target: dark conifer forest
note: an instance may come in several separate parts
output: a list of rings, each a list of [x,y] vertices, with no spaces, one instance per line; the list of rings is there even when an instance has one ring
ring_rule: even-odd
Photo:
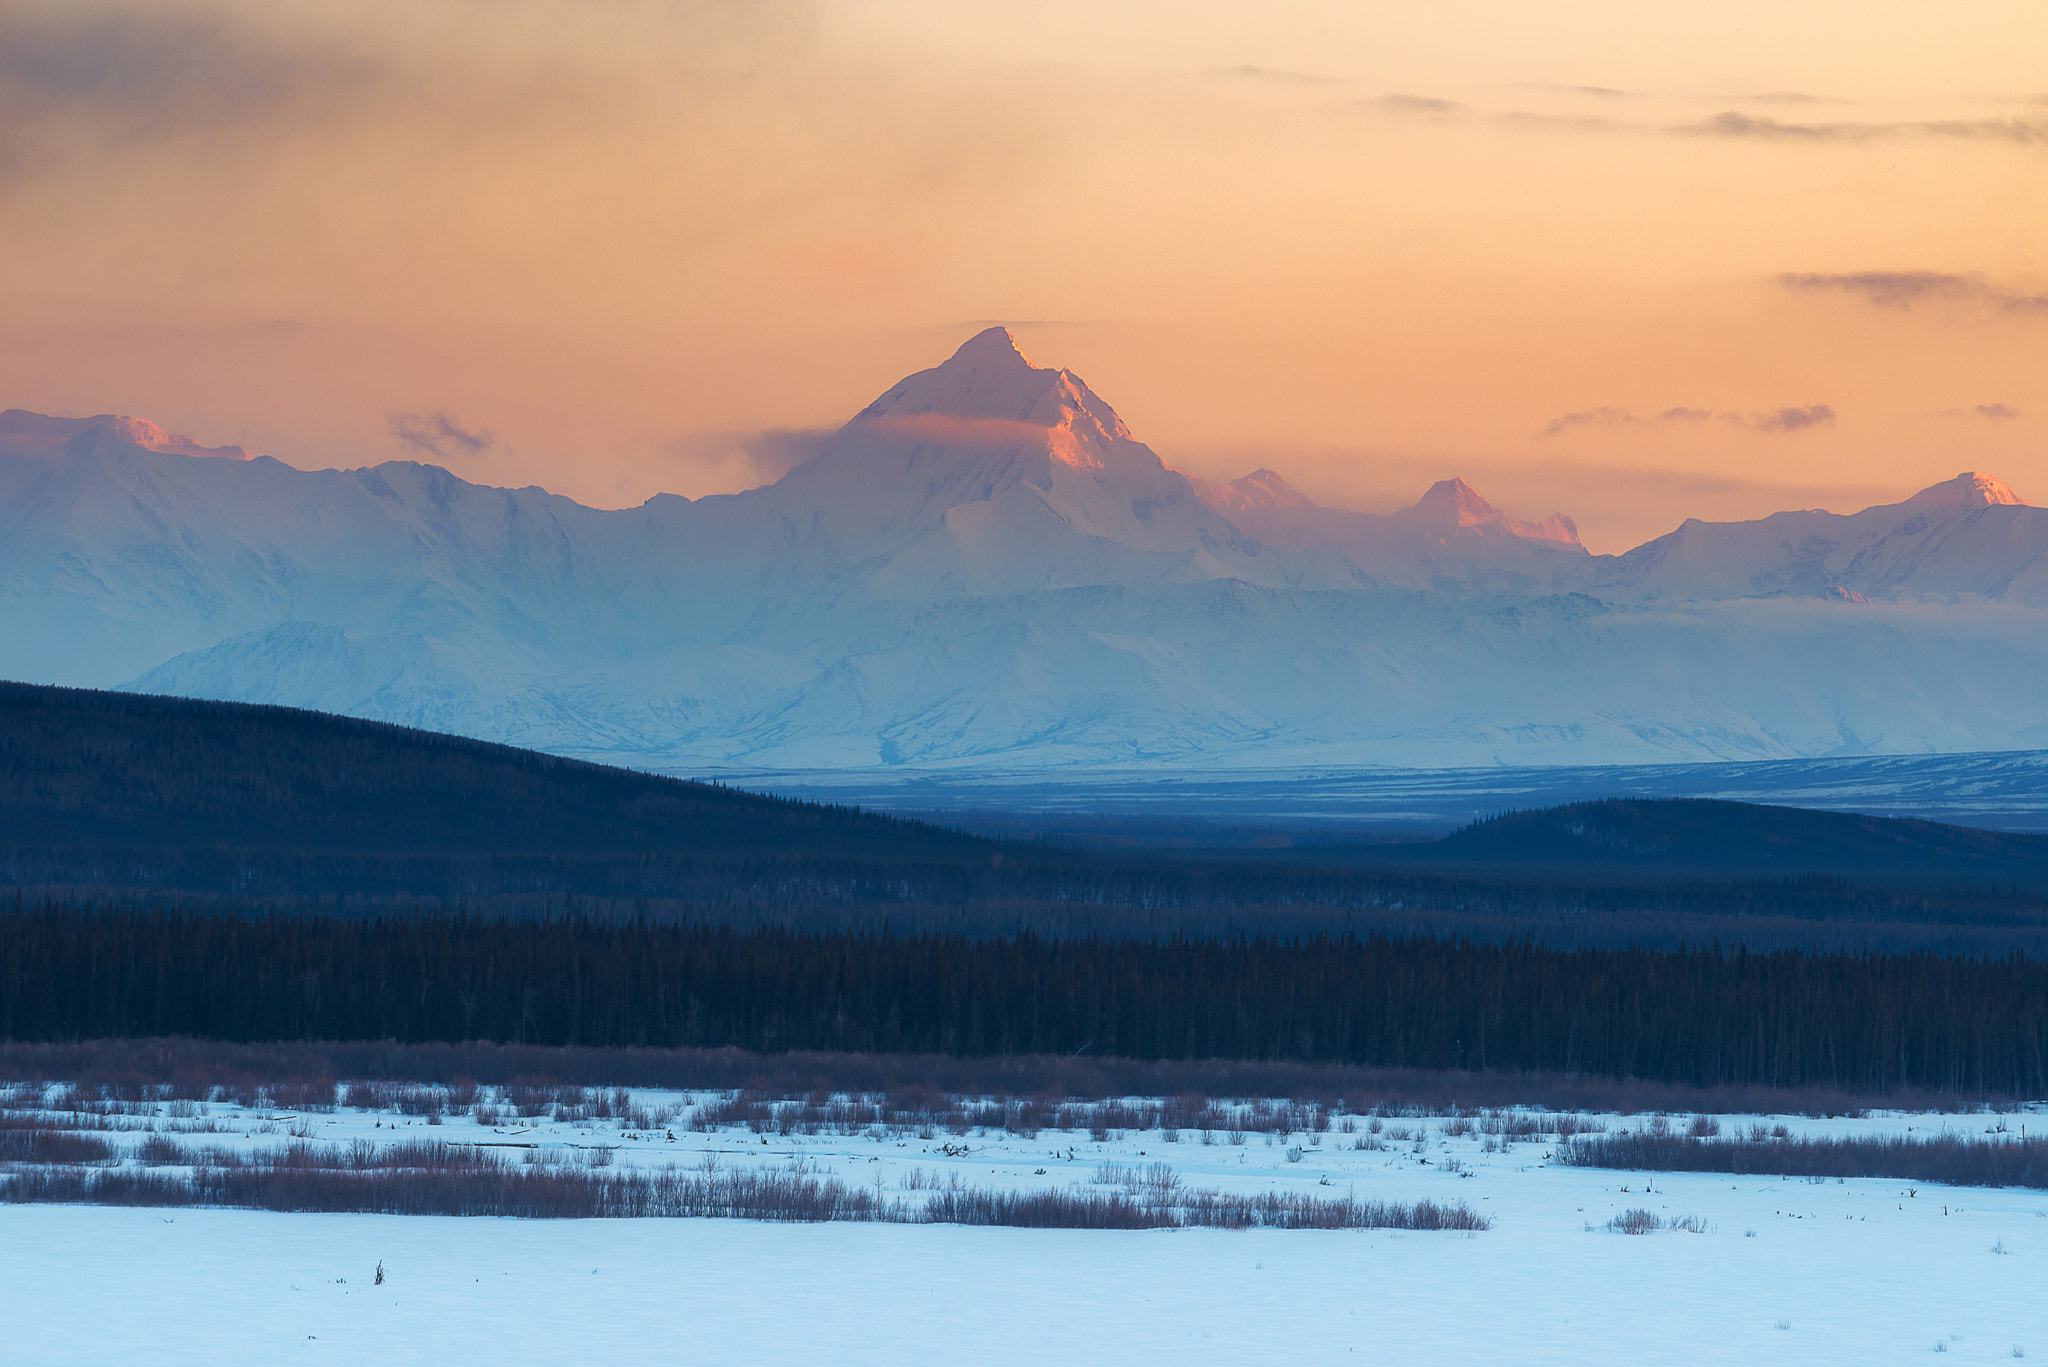
[[[1608,803],[1504,816],[1430,845],[1320,848],[1304,858],[1146,858],[990,839],[847,808],[794,802],[390,726],[280,709],[0,684],[0,1038],[27,1042],[182,1036],[232,1041],[490,1041],[522,1045],[1237,1060],[1594,1075],[1674,1084],[2038,1094],[2048,1087],[2048,922],[2039,838],[1729,803]]]
[[[0,1036],[25,1041],[184,1034],[234,1040],[486,1041],[602,1047],[695,1046],[970,1055],[1096,1053],[1142,1059],[1230,1058],[1335,1062],[1405,1068],[1577,1072],[1696,1085],[1822,1086],[1873,1093],[1905,1088],[2017,1095],[2048,1089],[2048,963],[1911,956],[1576,950],[1418,938],[1158,942],[881,936],[432,917],[393,920],[105,913],[39,907],[0,919]]]

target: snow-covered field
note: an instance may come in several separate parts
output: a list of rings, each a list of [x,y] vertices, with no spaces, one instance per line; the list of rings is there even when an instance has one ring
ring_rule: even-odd
[[[394,1110],[290,1111],[170,1102],[99,1132],[127,1153],[153,1129],[182,1143],[256,1152],[297,1142],[441,1140],[541,1147],[503,1151],[598,1168],[807,1165],[906,1203],[939,1186],[1107,1188],[1162,1161],[1190,1188],[1466,1202],[1493,1221],[1482,1234],[1177,1230],[1116,1232],[857,1223],[772,1224],[735,1220],[511,1220],[0,1204],[0,1359],[9,1363],[482,1362],[1290,1362],[1343,1360],[1616,1363],[1973,1361],[2048,1353],[2048,1191],[1604,1171],[1552,1166],[1544,1138],[1500,1144],[1489,1118],[1400,1118],[1336,1117],[1329,1131],[1301,1133],[1135,1131],[756,1133],[744,1127],[690,1128],[695,1109],[724,1096],[636,1091],[622,1117],[550,1120],[454,1113],[438,1126]],[[1962,1133],[2048,1124],[2039,1107],[2010,1116],[1723,1117],[1723,1128],[1784,1124],[1794,1134]],[[1704,1221],[1706,1233],[1616,1234],[1606,1222],[1632,1207]],[[1643,1120],[1588,1116],[1611,1130]]]

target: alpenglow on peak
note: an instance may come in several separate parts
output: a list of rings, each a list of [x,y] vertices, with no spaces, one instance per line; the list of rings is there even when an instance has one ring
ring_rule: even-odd
[[[1977,472],[1963,472],[1952,480],[1933,486],[1922,494],[1944,493],[1952,495],[1965,506],[2026,506],[2025,502],[2006,484],[1993,476]]]
[[[998,325],[987,328],[966,340],[940,368],[944,369],[963,366],[996,370],[1005,368],[1027,370],[1035,369],[1007,327]]]
[[[1129,441],[1129,432],[1106,403],[1069,370],[1032,366],[1006,327],[991,327],[970,338],[944,363],[906,377],[857,415],[852,426],[875,422],[891,425],[912,424],[925,428],[926,436],[980,441],[1015,437],[1000,430],[1005,423],[1068,431],[1079,441],[1090,444]],[[974,426],[946,427],[948,420],[960,420]]]

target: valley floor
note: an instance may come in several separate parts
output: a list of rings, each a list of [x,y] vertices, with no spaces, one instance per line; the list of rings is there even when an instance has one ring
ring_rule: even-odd
[[[2048,1191],[1604,1171],[1550,1166],[1542,1139],[1500,1147],[1481,1133],[1451,1134],[1441,1116],[1280,1138],[1131,1131],[1097,1142],[1088,1132],[787,1135],[685,1128],[691,1096],[635,1092],[635,1105],[676,1110],[676,1123],[650,1131],[587,1121],[425,1121],[364,1109],[292,1116],[219,1104],[157,1126],[249,1152],[296,1142],[423,1140],[542,1145],[551,1160],[621,1167],[803,1164],[905,1200],[940,1185],[1100,1187],[1163,1159],[1189,1187],[1466,1202],[1493,1220],[1486,1233],[1169,1230],[1129,1232],[726,1220],[509,1220],[0,1204],[0,1357],[15,1365],[131,1360],[165,1363],[732,1362],[737,1363],[1150,1362],[1846,1363],[2003,1360],[2048,1350]],[[1780,1118],[1795,1134],[1982,1133],[2001,1117],[1904,1115],[1832,1120]],[[1634,1207],[1704,1220],[1706,1231],[1625,1236],[1605,1225]]]

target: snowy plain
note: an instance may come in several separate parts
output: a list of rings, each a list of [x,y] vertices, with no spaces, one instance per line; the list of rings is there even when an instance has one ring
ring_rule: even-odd
[[[1462,1200],[1492,1219],[1483,1233],[1174,1230],[1133,1232],[726,1220],[509,1220],[0,1204],[0,1358],[10,1363],[143,1362],[741,1362],[754,1363],[1488,1361],[1519,1363],[1844,1363],[2007,1360],[2048,1349],[2048,1191],[1595,1170],[1553,1165],[1543,1138],[1502,1145],[1480,1124],[1467,1136],[1439,1117],[1335,1117],[1330,1131],[1288,1134],[1140,1131],[794,1134],[689,1126],[691,1111],[724,1095],[633,1092],[638,1121],[449,1118],[440,1126],[387,1109],[289,1113],[216,1103],[184,1118],[143,1119],[182,1140],[254,1151],[296,1142],[441,1140],[539,1148],[550,1160],[622,1167],[806,1166],[907,1199],[956,1178],[972,1187],[1101,1186],[1125,1171],[1164,1160],[1191,1187],[1250,1192],[1292,1189],[1391,1200]],[[1855,1118],[1721,1117],[1725,1129],[1783,1124],[1795,1135],[1980,1133],[2048,1124],[2048,1105],[2011,1115],[1875,1113]],[[1667,1219],[1698,1216],[1707,1232],[1614,1233],[1606,1222],[1638,1206]],[[1612,1131],[1648,1117],[1585,1116]]]

